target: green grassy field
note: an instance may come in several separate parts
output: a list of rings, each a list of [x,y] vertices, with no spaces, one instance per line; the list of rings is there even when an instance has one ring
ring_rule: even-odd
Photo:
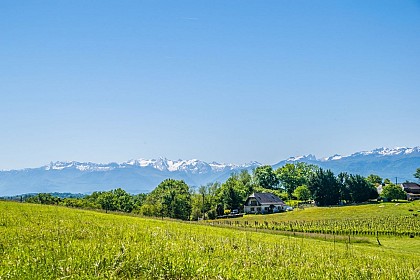
[[[0,279],[420,279],[420,251],[409,250],[407,244],[417,247],[419,238],[393,237],[388,245],[379,246],[368,243],[339,243],[227,228],[221,228],[193,223],[148,219],[52,206],[0,202]]]

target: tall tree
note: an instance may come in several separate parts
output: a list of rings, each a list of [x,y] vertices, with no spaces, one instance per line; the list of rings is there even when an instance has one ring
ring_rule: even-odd
[[[142,207],[143,213],[146,215],[160,216],[164,216],[177,219],[187,220],[190,218],[191,210],[191,196],[188,185],[184,181],[180,180],[166,179],[157,186],[148,196],[145,202]]]
[[[365,179],[368,181],[368,182],[376,186],[378,186],[382,184],[383,180],[379,175],[371,174]]]
[[[267,165],[263,165],[265,166],[260,166],[255,169],[254,172],[254,179],[257,185],[258,185],[266,189],[271,189],[276,188],[279,183],[279,179],[278,178],[274,172],[271,166]]]
[[[295,190],[298,186],[304,185],[308,185],[309,179],[316,169],[315,165],[309,165],[303,162],[299,162],[294,164],[290,163],[285,164],[283,167],[276,169],[275,173],[279,180],[282,186],[288,194],[290,198]]]
[[[357,203],[364,202],[370,199],[374,199],[378,197],[378,194],[376,188],[372,184],[367,181],[367,179],[360,175],[350,175],[347,181],[347,184],[351,194],[352,201]]]
[[[249,174],[248,170],[244,169],[245,170],[241,170],[241,172],[237,175],[237,179],[242,183],[244,192],[246,197],[254,191],[254,190],[257,186],[254,181],[251,175],[252,174]]]
[[[344,172],[342,172],[338,174],[337,178],[340,185],[340,199],[341,201],[350,202],[352,201],[351,192],[348,182],[349,178],[350,177],[348,173]]]
[[[212,187],[216,184],[210,183],[209,184],[200,186],[192,195],[191,197],[192,203],[192,220],[196,220],[199,218],[204,218],[209,215],[209,212],[213,209],[211,208],[216,208],[214,193],[212,193]],[[211,213],[210,216],[212,215]]]
[[[225,183],[223,183],[218,191],[218,200],[221,205],[226,209],[238,209],[243,205],[244,199],[247,195],[245,191],[244,187],[242,183],[235,174],[232,174]]]
[[[128,193],[124,190],[120,188],[111,191],[112,195],[113,193],[113,203],[117,211],[127,212],[131,212],[134,208],[134,204],[133,197]]]
[[[332,205],[338,205],[340,198],[340,184],[339,182],[331,170],[325,170],[321,169],[316,170],[314,174],[311,178],[308,186],[316,203],[321,206]]]
[[[98,197],[98,201],[101,206],[101,208],[105,210],[106,212],[111,211],[113,211],[117,210],[115,205],[114,202],[114,196],[112,192],[109,191],[101,193]]]

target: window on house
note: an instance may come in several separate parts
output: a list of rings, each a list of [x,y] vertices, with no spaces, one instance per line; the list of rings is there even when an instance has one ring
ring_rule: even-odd
[[[252,211],[255,211],[254,207],[252,207],[251,206],[250,211],[254,212]]]

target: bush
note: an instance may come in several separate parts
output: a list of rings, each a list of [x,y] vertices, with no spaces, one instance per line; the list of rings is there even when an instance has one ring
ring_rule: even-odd
[[[208,219],[212,219],[210,220],[216,219],[217,215],[217,214],[216,210],[212,209],[214,210],[209,210],[211,211],[207,212],[207,215]]]
[[[404,199],[406,198],[406,194],[402,189],[401,187],[393,184],[390,184],[383,187],[383,190],[381,194],[382,197],[388,199],[386,200],[391,201],[397,199]]]

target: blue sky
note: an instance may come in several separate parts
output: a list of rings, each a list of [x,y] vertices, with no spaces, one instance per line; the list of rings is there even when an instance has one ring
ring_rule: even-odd
[[[0,169],[33,167],[59,160],[106,162],[163,156],[173,159],[196,159],[240,164],[253,160],[270,165],[290,156],[312,153],[320,157],[385,147],[420,145],[420,1],[158,1],[75,1],[1,1],[0,10]]]

